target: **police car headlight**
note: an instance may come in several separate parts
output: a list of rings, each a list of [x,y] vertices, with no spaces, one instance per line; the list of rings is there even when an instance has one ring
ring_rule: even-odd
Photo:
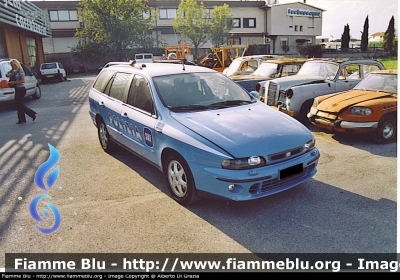
[[[313,138],[313,139],[307,142],[304,146],[304,150],[307,151],[312,150],[315,146],[315,138]]]
[[[239,170],[250,169],[265,166],[266,164],[266,159],[260,156],[250,156],[252,157],[233,159],[227,159],[222,162],[222,168],[224,169]]]

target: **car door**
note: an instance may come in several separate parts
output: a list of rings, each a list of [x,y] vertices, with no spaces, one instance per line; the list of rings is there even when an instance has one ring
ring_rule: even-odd
[[[25,82],[24,84],[27,91],[26,94],[26,96],[30,96],[34,94],[35,94],[37,81],[36,77],[33,74],[25,65],[21,63],[21,65],[25,73]]]
[[[141,156],[152,162],[156,162],[156,149],[157,145],[156,140],[155,126],[157,120],[155,110],[153,97],[151,89],[146,78],[140,75],[135,75],[130,87],[126,104],[122,107],[122,115],[125,119],[126,126],[123,132],[124,140],[129,142],[129,147],[130,147]]]
[[[340,69],[339,70],[336,80],[335,87],[335,91],[333,92],[339,92],[349,90],[356,86],[362,79],[361,74],[360,76],[361,70],[361,65],[356,63],[352,64],[342,65]]]
[[[126,145],[125,138],[122,136],[125,125],[125,118],[121,116],[122,112],[123,105],[125,104],[128,90],[133,74],[130,73],[116,72],[112,79],[107,85],[105,89],[104,94],[100,96],[98,101],[99,107],[99,111],[104,120],[107,127],[109,133],[111,137],[119,143]]]

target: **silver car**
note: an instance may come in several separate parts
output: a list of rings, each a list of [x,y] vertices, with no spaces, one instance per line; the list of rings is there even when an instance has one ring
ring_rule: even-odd
[[[0,59],[0,102],[9,101],[13,101],[15,97],[15,89],[8,86],[8,77],[5,77],[7,73],[12,70],[10,63],[10,59]],[[31,97],[34,99],[39,99],[41,96],[41,91],[38,80],[36,78],[33,74],[25,65],[21,63],[21,67],[22,66],[25,73],[25,85],[27,92],[25,97]]]

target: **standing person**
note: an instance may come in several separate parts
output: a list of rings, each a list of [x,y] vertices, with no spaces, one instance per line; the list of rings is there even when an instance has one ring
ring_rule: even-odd
[[[12,69],[10,73],[9,86],[15,88],[15,102],[17,111],[18,119],[17,124],[21,124],[26,123],[25,113],[32,118],[33,122],[36,118],[36,112],[30,109],[23,104],[24,98],[26,93],[26,89],[24,84],[25,82],[25,73],[20,63],[17,59],[11,59],[10,62]]]

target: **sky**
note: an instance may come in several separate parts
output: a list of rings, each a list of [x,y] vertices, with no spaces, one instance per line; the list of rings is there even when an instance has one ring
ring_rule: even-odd
[[[346,24],[349,24],[351,38],[361,39],[361,31],[363,31],[364,23],[367,16],[369,21],[369,27],[368,34],[370,35],[379,32],[384,32],[387,30],[391,17],[394,16],[395,20],[395,26],[396,34],[398,34],[398,17],[399,13],[398,4],[398,0],[306,0],[306,4],[325,10],[323,13],[322,35],[317,37],[329,38],[330,40],[335,39],[340,39]],[[299,2],[303,2],[303,0],[278,0],[280,4]]]

